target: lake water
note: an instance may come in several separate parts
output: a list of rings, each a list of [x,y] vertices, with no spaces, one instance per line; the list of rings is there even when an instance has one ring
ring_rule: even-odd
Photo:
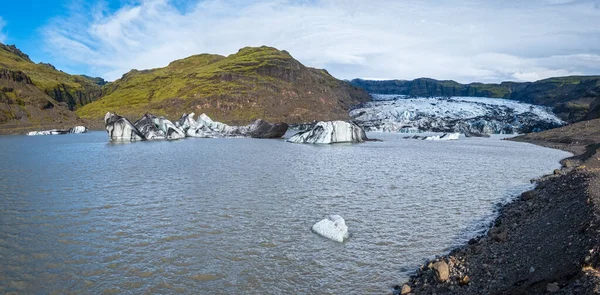
[[[368,135],[384,141],[350,145],[317,146],[286,143],[282,140],[236,139],[200,139],[110,144],[105,132],[93,132],[89,134],[33,137],[19,136],[0,136],[0,292],[75,294],[159,293],[168,294],[386,294],[394,284],[402,282],[425,260],[466,242],[492,220],[496,203],[504,202],[530,187],[530,179],[551,172],[568,153],[499,139],[465,138],[452,142],[438,142],[403,139],[401,134],[373,133]],[[344,243],[337,243],[313,234],[309,227],[329,214],[339,214],[345,218],[352,236]]]

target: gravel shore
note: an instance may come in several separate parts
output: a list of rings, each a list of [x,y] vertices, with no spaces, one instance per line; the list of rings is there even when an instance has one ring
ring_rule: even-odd
[[[424,264],[409,281],[395,287],[394,294],[542,294],[546,293],[567,294],[600,294],[600,152],[600,120],[590,120],[535,134],[531,134],[511,139],[572,152],[575,156],[562,161],[563,168],[536,180],[536,189],[524,193],[514,201],[501,208],[499,216],[486,235],[480,237],[442,257],[438,257]]]

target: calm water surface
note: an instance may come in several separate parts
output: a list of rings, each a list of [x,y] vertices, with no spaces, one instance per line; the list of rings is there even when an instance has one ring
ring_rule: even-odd
[[[529,179],[551,172],[568,153],[521,143],[478,138],[447,142],[404,140],[400,134],[373,133],[369,135],[385,141],[351,145],[314,146],[287,143],[282,140],[232,139],[193,139],[125,144],[110,144],[104,131],[90,134],[34,137],[0,136],[0,292],[75,294],[159,293],[166,294],[307,294],[381,294],[407,278],[425,258],[441,254],[471,238],[492,220],[495,203],[504,202],[530,186]],[[344,217],[352,235],[346,243],[336,243],[311,233],[310,227],[328,214],[339,214]]]

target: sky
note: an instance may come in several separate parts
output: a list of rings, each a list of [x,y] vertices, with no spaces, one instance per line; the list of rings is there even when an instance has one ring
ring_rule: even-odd
[[[69,73],[99,76],[112,81],[132,69],[145,69],[165,66],[174,60],[201,53],[233,54],[243,47],[267,45],[286,50],[305,65],[325,69],[339,79],[412,79],[422,77],[455,80],[462,83],[477,82],[532,81],[555,76],[600,74],[600,0],[532,0],[524,1],[492,0],[403,0],[275,0],[255,1],[233,0],[111,0],[107,1],[43,0],[24,0],[4,2],[0,10],[0,42],[17,46],[36,62],[48,62]]]

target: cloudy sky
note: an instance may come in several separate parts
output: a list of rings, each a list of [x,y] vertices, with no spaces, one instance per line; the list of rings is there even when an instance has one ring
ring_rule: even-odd
[[[144,69],[164,66],[173,60],[200,53],[233,54],[241,47],[267,45],[286,50],[307,66],[325,68],[336,77],[343,79],[361,78],[374,79],[412,79],[420,77],[455,80],[462,82],[532,81],[548,77],[581,74],[600,74],[600,0],[539,0],[517,1],[495,0],[478,1],[406,0],[288,0],[247,1],[239,0],[152,0],[137,1],[117,0],[101,2],[53,0],[46,1],[24,0],[13,1],[0,11],[0,42],[17,45],[37,62],[49,62],[70,73],[82,73],[114,80],[131,69]]]

